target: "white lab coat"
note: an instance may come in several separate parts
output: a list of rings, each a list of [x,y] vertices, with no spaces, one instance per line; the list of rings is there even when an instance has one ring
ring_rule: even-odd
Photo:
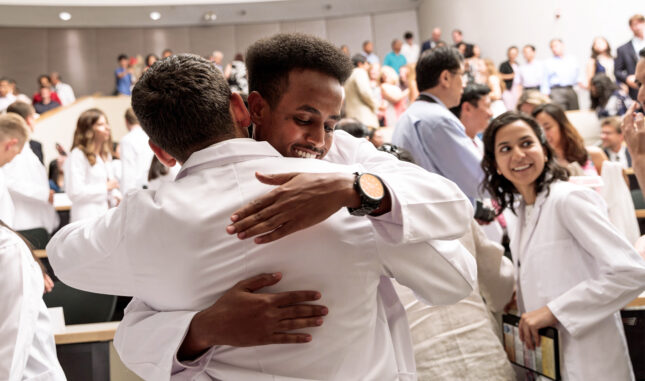
[[[392,196],[392,211],[379,217],[367,217],[381,237],[395,244],[457,238],[468,232],[472,217],[472,205],[455,184],[443,177],[429,172],[415,165],[401,161],[389,154],[377,151],[368,140],[355,138],[344,131],[337,130],[334,135],[334,143],[323,160],[348,165],[359,163],[369,172],[377,173],[386,184]],[[196,366],[199,362],[181,363],[176,360],[176,352],[184,337],[195,312],[187,311],[158,313],[136,298],[128,307],[115,337],[115,346],[125,364],[146,379],[167,380],[171,373],[177,373],[184,369]],[[379,287],[379,301],[386,312],[401,377],[404,373],[415,374],[414,353],[405,311],[398,298],[390,280],[383,278]],[[146,354],[144,362],[140,355],[144,350]]]
[[[361,169],[334,165],[323,161],[283,158],[267,143],[243,138],[221,142],[195,153],[187,161],[175,182],[165,184],[156,192],[130,192],[119,207],[100,218],[68,225],[53,238],[47,248],[50,260],[58,276],[70,286],[103,293],[113,293],[138,297],[153,309],[163,311],[196,311],[206,308],[239,280],[265,271],[280,271],[285,275],[279,284],[268,288],[268,292],[301,289],[322,290],[321,302],[331,310],[323,326],[315,329],[316,339],[309,344],[293,346],[266,346],[250,348],[215,347],[208,351],[202,375],[217,379],[254,380],[274,380],[283,377],[319,379],[398,379],[398,370],[385,312],[377,303],[377,287],[382,275],[395,277],[433,304],[452,303],[470,294],[475,275],[474,261],[464,248],[455,242],[437,242],[393,247],[381,239],[367,219],[350,216],[344,209],[320,224],[266,245],[259,245],[228,235],[223,228],[231,212],[273,188],[257,182],[254,172],[277,173],[286,171],[351,172]],[[140,354],[140,361],[158,356],[148,350]]]
[[[0,169],[0,219],[8,226],[12,227],[14,223],[15,211],[15,207],[7,187],[7,181],[5,177],[4,172]]]
[[[136,126],[120,140],[120,156],[122,167],[122,175],[120,187],[122,193],[124,194],[132,189],[142,189],[148,182],[148,173],[154,153],[149,146],[148,142],[149,138],[143,129],[139,126]]]
[[[563,380],[634,380],[619,310],[645,290],[645,263],[635,250],[611,224],[607,218],[606,205],[598,193],[590,189],[567,182],[557,181],[551,185],[549,194],[545,191],[539,193],[527,221],[524,202],[519,206],[517,228],[510,232],[511,246],[516,272],[519,312],[529,312],[547,305],[559,322],[556,326],[560,339],[561,372]]]
[[[74,148],[66,159],[64,172],[66,192],[72,202],[70,222],[92,217],[103,215],[109,208],[109,193],[107,189],[107,183],[108,179],[113,178],[113,172],[111,166],[111,159],[107,163],[97,154],[96,163],[92,166],[83,152],[79,148]]]
[[[45,228],[50,234],[58,225],[59,219],[53,205],[49,203],[50,188],[46,170],[27,142],[20,153],[10,162],[2,167],[11,197],[15,206],[14,223],[10,226],[15,230],[25,230],[37,228]]]
[[[0,379],[10,381],[28,380],[33,381],[65,381],[65,376],[56,358],[56,350],[49,315],[42,297],[44,287],[42,271],[33,258],[25,243],[14,233],[4,227],[0,227],[0,301],[0,371]]]

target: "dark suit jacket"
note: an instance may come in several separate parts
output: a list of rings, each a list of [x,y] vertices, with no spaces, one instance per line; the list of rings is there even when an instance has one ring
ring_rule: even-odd
[[[35,153],[39,160],[44,165],[42,148],[42,144],[38,141],[30,140],[29,143],[31,150]]]
[[[419,58],[425,51],[433,49],[438,45],[431,39],[430,39],[423,42],[420,49],[420,53]]]
[[[635,52],[632,44],[630,39],[630,41],[623,45],[617,49],[617,54],[614,65],[614,72],[616,79],[620,82],[625,83],[627,76],[634,74],[638,58]],[[635,100],[637,99],[638,89],[629,88],[629,94],[631,98]]]
[[[631,168],[632,166],[632,159],[629,151],[625,146],[626,160],[627,158],[628,167]],[[603,148],[603,150],[609,159],[610,156],[609,153],[609,149],[605,148]]]

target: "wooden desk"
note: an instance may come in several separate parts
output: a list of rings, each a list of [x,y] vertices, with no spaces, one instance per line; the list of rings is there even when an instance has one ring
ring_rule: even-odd
[[[120,322],[105,322],[103,323],[81,324],[66,326],[64,331],[55,335],[55,341],[57,345],[62,344],[70,344],[94,342],[105,341],[112,341],[117,328]]]
[[[71,210],[71,206],[69,205],[63,205],[61,206],[56,206],[55,209],[58,212],[65,211],[69,211]]]
[[[33,250],[34,255],[38,258],[40,259],[47,258],[47,255],[46,250],[42,249],[38,249],[40,250]]]
[[[71,325],[66,326],[63,332],[55,334],[55,339],[59,362],[65,373],[68,381],[110,381],[110,343],[120,322],[106,322],[102,323]]]
[[[645,218],[645,209],[637,209],[635,211],[637,219],[638,218]]]
[[[628,304],[625,308],[626,309],[645,309],[645,297],[640,297],[638,298],[637,298]]]

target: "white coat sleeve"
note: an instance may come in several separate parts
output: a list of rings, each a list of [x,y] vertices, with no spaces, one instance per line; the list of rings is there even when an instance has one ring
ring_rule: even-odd
[[[64,179],[66,192],[72,203],[76,202],[99,201],[107,200],[107,183],[99,183],[89,184],[86,178],[86,174],[90,165],[84,154],[78,150],[72,150],[67,159],[65,165]]]
[[[121,359],[127,367],[144,379],[164,381],[171,379],[173,375],[178,375],[183,372],[198,373],[204,370],[210,359],[212,351],[208,351],[195,360],[188,362],[179,362],[176,355],[186,335],[192,319],[197,311],[182,311],[162,312],[156,311],[139,299],[134,298],[125,310],[124,318],[119,325],[114,340],[115,347]]]
[[[472,204],[456,184],[442,176],[431,173],[420,167],[411,163],[401,161],[392,155],[378,150],[367,140],[355,138],[344,131],[337,131],[334,136],[334,148],[328,157],[335,163],[350,165],[359,163],[369,172],[377,174],[383,181],[390,192],[392,203],[392,212],[376,217],[369,217],[380,236],[390,243],[397,244],[421,242],[431,240],[446,240],[459,238],[468,231],[473,214]]]
[[[9,167],[2,170],[5,170],[5,176],[7,183],[7,187],[11,195],[12,199],[16,200],[20,199],[24,199],[28,201],[36,201],[48,203],[49,197],[49,183],[44,179],[40,179],[37,173],[31,172],[32,168],[26,167],[23,165]]]
[[[21,331],[21,320],[27,318],[22,314],[25,309],[24,303],[28,302],[25,297],[23,270],[21,264],[21,255],[18,244],[11,243],[0,248],[0,301],[0,357],[0,380],[18,381],[22,379],[32,341],[28,334]],[[29,323],[26,319],[22,324]],[[24,331],[29,332],[28,328]]]
[[[635,250],[611,225],[605,213],[605,204],[597,193],[588,189],[574,190],[561,199],[557,209],[561,220],[566,222],[567,229],[575,239],[593,259],[599,272],[599,277],[581,282],[547,304],[549,308],[564,328],[574,337],[582,334],[585,330],[619,310],[639,295],[645,288],[645,261],[637,254]]]
[[[399,283],[408,287],[427,305],[449,305],[455,303],[471,294],[476,280],[476,263],[474,258],[459,241],[431,241],[403,246],[396,246],[385,244],[379,244],[377,250],[386,275],[395,278]]]
[[[78,221],[65,226],[52,237],[46,248],[49,260],[56,274],[63,282],[72,287],[92,292],[114,295],[121,295],[130,296],[134,294],[136,281],[133,269],[130,265],[127,248],[123,243],[126,223],[125,219],[128,205],[125,199],[118,208],[111,209],[103,216]]]
[[[123,140],[120,145],[121,156],[120,156],[122,168],[120,188],[122,193],[125,194],[131,189],[135,188],[137,175],[136,160],[136,152],[131,142],[127,140]]]

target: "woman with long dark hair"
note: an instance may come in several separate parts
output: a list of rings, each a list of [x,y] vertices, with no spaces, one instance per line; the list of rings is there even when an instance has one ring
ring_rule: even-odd
[[[625,114],[632,102],[628,95],[623,93],[616,83],[608,76],[604,72],[596,75],[591,79],[590,87],[591,108],[596,111],[599,118],[603,118],[611,116],[621,116]]]
[[[545,104],[535,108],[532,115],[543,129],[547,140],[549,144],[554,150],[556,160],[561,166],[566,167],[571,175],[594,176],[600,174],[603,161],[607,160],[606,156],[598,147],[585,147],[584,141],[581,135],[568,119],[563,108],[554,104]]]
[[[550,326],[558,329],[560,342],[560,360],[562,380],[634,380],[633,374],[619,310],[645,290],[645,262],[608,220],[605,203],[595,191],[566,181],[568,177],[566,169],[559,165],[543,131],[534,119],[524,114],[507,112],[494,119],[486,130],[483,139],[485,150],[482,166],[485,176],[482,186],[487,190],[500,207],[499,213],[507,207],[518,215],[516,227],[510,231],[511,249],[516,272],[517,301],[521,317],[519,327],[521,341],[531,350],[540,345],[538,330]]]
[[[111,165],[113,155],[111,141],[110,128],[105,114],[100,109],[90,109],[80,114],[74,134],[72,149],[65,163],[64,174],[64,180],[66,191],[72,203],[70,219],[73,222],[85,218],[103,215],[109,208],[109,199],[110,193],[118,198],[118,183],[115,179]]]

